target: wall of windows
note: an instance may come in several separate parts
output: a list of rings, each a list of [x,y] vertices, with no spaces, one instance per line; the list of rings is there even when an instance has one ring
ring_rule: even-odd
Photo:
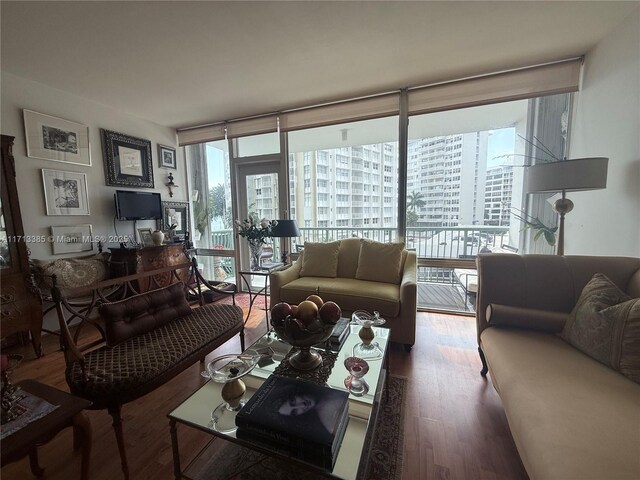
[[[397,239],[398,215],[398,121],[397,116],[381,119],[335,125],[292,132],[288,134],[289,155],[288,159],[289,181],[290,217],[296,219],[302,230],[303,236],[296,241],[302,244],[306,241],[329,241],[353,236],[388,241]]]

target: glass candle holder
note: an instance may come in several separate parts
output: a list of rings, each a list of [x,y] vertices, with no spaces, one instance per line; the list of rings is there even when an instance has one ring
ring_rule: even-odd
[[[345,368],[349,371],[350,375],[344,379],[344,385],[352,395],[359,397],[367,394],[369,390],[369,386],[363,377],[365,376],[369,369],[369,365],[364,359],[356,357],[347,357],[344,362]]]
[[[362,358],[371,361],[383,358],[383,353],[378,343],[374,342],[375,334],[372,327],[380,326],[387,322],[379,316],[379,312],[375,311],[371,314],[363,310],[359,310],[352,313],[352,322],[361,325],[359,335],[361,342],[355,345],[353,349],[353,356]]]

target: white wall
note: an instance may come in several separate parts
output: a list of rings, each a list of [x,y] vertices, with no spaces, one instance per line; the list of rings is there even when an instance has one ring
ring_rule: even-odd
[[[161,193],[163,201],[187,201],[187,174],[182,149],[177,151],[177,170],[158,168],[157,143],[176,147],[176,139],[174,130],[121,112],[103,105],[2,71],[1,98],[1,133],[15,136],[14,151],[20,206],[26,236],[50,235],[50,227],[88,223],[92,225],[94,237],[114,235],[113,219],[115,212],[113,195],[116,190],[124,187],[106,187],[104,171],[100,129],[106,129],[151,141],[155,188],[138,190]],[[92,166],[88,167],[73,164],[30,158],[26,157],[26,150],[22,109],[27,109],[87,125],[89,129]],[[47,216],[46,212],[41,172],[42,168],[87,173],[90,216]],[[31,257],[40,259],[61,258],[65,256],[77,256],[82,254],[53,255],[51,245],[46,243],[30,243]],[[168,191],[165,185],[169,172],[173,172],[175,181],[181,188],[176,189],[173,198],[169,198]],[[133,222],[116,222],[118,235],[133,235]],[[155,221],[140,221],[137,226],[155,228]],[[117,243],[104,246],[117,246]]]
[[[609,158],[607,189],[603,190],[571,193],[568,197],[574,201],[575,209],[566,216],[565,253],[571,254],[640,256],[640,7],[586,55],[582,90],[577,94],[574,109],[574,120],[570,144],[570,158],[605,156]]]

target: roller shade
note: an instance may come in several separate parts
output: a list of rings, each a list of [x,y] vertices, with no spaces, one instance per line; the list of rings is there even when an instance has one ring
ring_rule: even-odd
[[[396,115],[399,113],[399,92],[388,94],[320,106],[285,112],[280,117],[280,128],[284,131],[289,131],[357,121]]]
[[[212,125],[185,129],[179,129],[177,132],[178,142],[179,146],[183,146],[207,142],[220,140],[225,138],[225,124],[216,124]]]
[[[276,132],[278,127],[278,122],[277,115],[266,115],[264,116],[235,120],[227,122],[192,128],[180,129],[177,132],[179,145],[182,146],[207,142],[221,140],[225,138],[225,129],[226,127],[228,137],[233,138],[251,135]]]
[[[554,63],[432,85],[408,89],[408,111],[410,115],[442,111],[562,93],[578,91],[582,57]],[[180,146],[225,139],[225,127],[230,138],[276,132],[279,118],[281,131],[292,131],[398,115],[400,91],[287,111],[191,128],[179,129],[177,133]]]
[[[582,58],[572,60],[479,77],[412,89],[408,93],[408,107],[410,115],[448,110],[554,94],[573,92],[578,90]]]

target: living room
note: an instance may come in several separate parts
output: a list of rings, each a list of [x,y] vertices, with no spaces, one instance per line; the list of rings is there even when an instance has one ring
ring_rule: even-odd
[[[304,237],[273,242],[273,260],[324,234],[342,228],[337,210],[358,205],[336,204],[336,217],[309,217],[305,195],[304,156],[306,152],[400,141],[403,130],[411,139],[513,128],[511,158],[514,175],[521,175],[534,152],[526,146],[535,122],[516,123],[510,115],[516,111],[519,119],[538,114],[522,91],[511,97],[491,86],[491,99],[466,98],[458,103],[459,88],[444,107],[417,107],[417,98],[466,78],[474,95],[474,79],[495,80],[495,74],[525,75],[525,87],[540,92],[543,77],[532,77],[545,66],[578,65],[557,95],[567,95],[568,129],[561,131],[562,116],[554,117],[556,132],[537,132],[542,145],[567,158],[608,157],[606,189],[569,193],[576,206],[565,218],[564,252],[568,255],[639,257],[640,237],[640,169],[639,2],[13,2],[2,2],[2,134],[13,136],[17,192],[30,258],[46,261],[97,253],[97,244],[61,256],[47,240],[53,228],[91,224],[90,236],[104,240],[105,251],[123,241],[140,242],[139,230],[167,229],[166,212],[185,211],[183,232],[198,232],[198,202],[217,184],[225,185],[225,206],[231,208],[231,219],[242,219],[251,211],[250,180],[273,178],[280,193],[273,219],[296,218]],[[410,353],[391,343],[391,372],[408,378],[404,431],[403,478],[429,478],[433,476],[526,478],[500,399],[480,372],[473,309],[465,316],[426,312],[427,304],[416,314],[415,343]],[[171,442],[166,415],[202,383],[196,364],[171,381],[123,409],[132,478],[164,478],[172,475]],[[412,241],[418,256],[419,282],[442,273],[466,306],[476,304],[452,271],[475,267],[475,258],[482,245],[481,241],[448,257],[428,254],[431,245],[452,244],[451,235],[431,244],[419,232],[445,228],[419,222],[428,215],[429,205],[410,208],[411,182],[410,153],[396,147],[392,205],[381,203],[380,218],[387,207],[394,226],[382,241]],[[28,154],[31,131],[25,110],[86,128],[87,160],[73,165]],[[148,142],[152,188],[109,181],[109,174],[118,172],[107,156],[104,131]],[[240,283],[239,272],[249,266],[248,242],[233,233],[225,244],[223,215],[204,226],[205,249],[223,245],[207,273],[225,270],[225,280]],[[42,171],[67,171],[81,176],[88,205],[86,215],[50,215]],[[57,351],[58,336],[44,335],[45,355],[38,359],[26,344],[24,365],[16,370],[16,380],[31,378],[67,391],[62,354]],[[100,410],[89,413],[94,432],[91,478],[120,478],[119,454],[107,414]],[[555,253],[555,248],[514,222],[508,240],[495,240],[502,223],[476,225],[471,219],[456,224],[477,227],[459,235],[494,239],[487,247],[495,252],[508,245],[524,253]],[[164,227],[152,220],[115,221],[114,192],[124,189],[161,194]],[[50,478],[75,478],[80,470],[80,456],[71,450],[68,431],[41,448],[40,460]],[[539,202],[541,210],[537,214],[549,227],[558,219],[546,197],[527,195],[519,178],[522,202],[512,205],[524,211],[526,202]],[[253,311],[246,326],[249,342],[264,334],[264,311]],[[378,99],[392,97],[387,113],[370,113],[353,100]],[[29,478],[27,460],[2,468],[8,478]],[[458,129],[421,134],[423,118],[426,129],[460,120]],[[239,352],[236,338],[210,355]],[[383,231],[382,225],[363,224],[353,231]],[[57,320],[45,317],[45,329],[57,330]],[[201,446],[201,440],[193,434],[183,445]],[[327,117],[308,119],[318,105]],[[159,157],[163,146],[170,155],[165,165]],[[552,79],[559,82],[560,70],[553,70]],[[411,213],[417,214],[416,226],[411,227]],[[424,290],[427,300],[435,290]]]

